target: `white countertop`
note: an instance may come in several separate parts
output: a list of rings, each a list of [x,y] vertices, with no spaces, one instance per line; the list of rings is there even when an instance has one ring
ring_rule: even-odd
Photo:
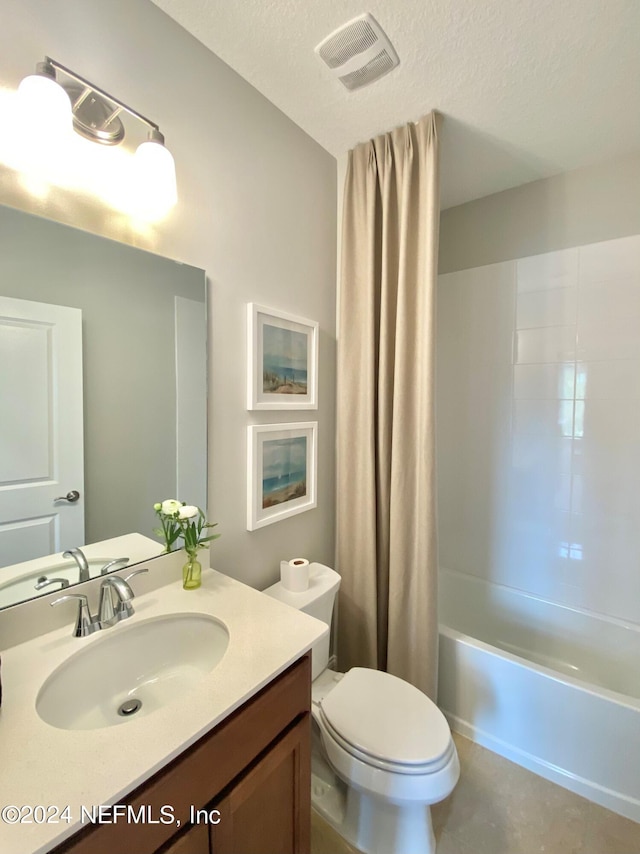
[[[212,728],[311,648],[312,644],[328,632],[327,625],[282,604],[241,583],[212,570],[206,570],[200,590],[184,591],[179,581],[135,598],[135,615],[121,625],[133,626],[136,621],[172,613],[201,613],[214,616],[226,626],[231,640],[221,662],[191,691],[145,717],[124,719],[122,725],[94,730],[63,730],[48,725],[38,715],[34,704],[42,683],[66,658],[118,630],[119,625],[85,638],[71,637],[72,620],[67,626],[1,652],[3,699],[0,714],[0,851],[10,854],[39,854],[46,852],[80,828],[80,807],[114,804]],[[2,808],[8,805],[69,808],[71,822],[12,824],[2,820]]]

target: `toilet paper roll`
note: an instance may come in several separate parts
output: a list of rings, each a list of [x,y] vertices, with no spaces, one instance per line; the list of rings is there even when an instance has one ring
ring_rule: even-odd
[[[303,592],[307,590],[309,585],[309,561],[304,558],[294,558],[288,561],[283,560],[280,565],[281,579],[282,586],[286,589],[292,592]]]

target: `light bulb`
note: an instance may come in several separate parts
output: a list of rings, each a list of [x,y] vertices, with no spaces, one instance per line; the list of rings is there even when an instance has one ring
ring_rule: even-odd
[[[135,180],[138,192],[138,207],[145,218],[154,220],[163,217],[177,203],[177,190],[174,158],[161,140],[161,134],[152,131],[152,138],[142,143],[137,149],[134,160]]]
[[[45,139],[60,138],[70,133],[72,129],[72,108],[70,99],[63,87],[58,84],[55,79],[45,74],[34,74],[23,79],[18,88],[18,99],[21,118],[30,132]]]
[[[64,155],[72,134],[72,106],[68,95],[52,76],[45,73],[38,73],[24,78],[18,87],[16,99],[16,136],[18,143],[17,159],[14,166],[22,172],[29,185],[45,187],[59,182],[59,171],[64,168]]]

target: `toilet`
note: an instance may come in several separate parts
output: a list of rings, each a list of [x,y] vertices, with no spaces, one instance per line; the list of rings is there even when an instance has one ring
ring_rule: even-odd
[[[433,854],[436,850],[429,805],[442,801],[453,791],[459,776],[459,761],[448,724],[443,714],[427,696],[410,684],[390,674],[356,666],[343,675],[329,668],[330,633],[312,648],[312,705],[313,727],[312,762],[312,806],[345,840],[365,854]],[[334,605],[341,577],[330,568],[314,562],[309,568],[309,588],[302,592],[291,592],[279,582],[265,590],[265,594],[331,625]]]

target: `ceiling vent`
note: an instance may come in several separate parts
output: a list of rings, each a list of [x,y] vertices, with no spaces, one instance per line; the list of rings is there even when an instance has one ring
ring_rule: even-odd
[[[371,14],[365,13],[347,23],[332,33],[315,47],[315,51],[347,89],[354,90],[368,85],[393,69],[399,64],[399,59],[389,39]]]

